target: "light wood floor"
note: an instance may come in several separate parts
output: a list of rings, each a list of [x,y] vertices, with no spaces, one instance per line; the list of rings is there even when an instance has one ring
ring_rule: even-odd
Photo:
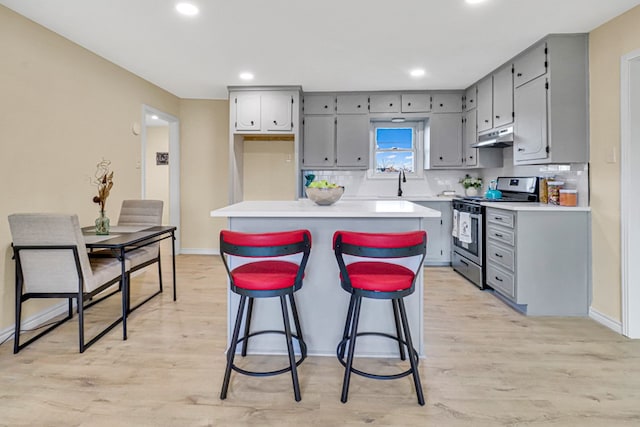
[[[13,356],[11,340],[0,346],[0,425],[13,426],[338,426],[373,425],[398,426],[599,426],[640,425],[640,341],[631,341],[586,318],[526,318],[513,311],[489,293],[479,291],[448,268],[425,269],[425,328],[426,358],[419,363],[427,406],[418,406],[410,377],[392,381],[375,381],[353,375],[348,404],[339,403],[343,369],[333,357],[309,357],[299,368],[303,401],[295,403],[288,374],[267,378],[252,378],[233,373],[228,399],[218,400],[225,362],[226,278],[218,256],[178,256],[178,301],[173,303],[170,289],[130,315],[128,341],[121,340],[121,328],[116,328],[81,355],[77,350],[77,322],[70,322]],[[89,310],[88,323],[95,324],[118,315],[118,296]],[[147,291],[156,277],[154,270],[135,278],[134,289]],[[165,262],[165,284],[170,284],[170,263]],[[251,363],[262,364],[264,360],[253,356]]]

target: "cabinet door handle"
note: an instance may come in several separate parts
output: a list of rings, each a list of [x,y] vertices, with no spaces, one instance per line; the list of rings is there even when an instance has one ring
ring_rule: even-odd
[[[495,256],[499,258],[503,258],[503,256],[501,254],[497,253],[495,253]]]
[[[328,109],[328,105],[325,105],[324,108],[327,109]]]
[[[469,265],[468,263],[462,260],[460,260],[460,263],[468,267]]]
[[[470,154],[469,159],[471,159],[472,161],[473,157],[472,154],[471,156]]]
[[[443,160],[443,157],[441,156],[440,155],[439,160]]]
[[[444,107],[444,103],[443,105],[442,103],[438,106],[443,107]]]
[[[362,107],[361,106],[359,103],[357,106],[358,109]]]
[[[278,124],[276,120],[273,121],[274,125],[277,125]]]
[[[526,150],[523,148],[518,148],[518,152],[522,152]]]
[[[328,161],[328,157],[324,157],[326,158],[323,160]]]
[[[495,116],[496,119],[500,119],[500,116],[498,115]]]
[[[489,120],[487,119],[484,120],[485,123],[489,123]]]
[[[361,157],[357,157],[357,161],[361,161]]]
[[[393,107],[393,103],[389,103],[389,107]]]
[[[250,121],[250,123],[253,127],[254,124],[254,121]]]
[[[407,105],[410,106],[412,105],[411,102],[408,102]]]
[[[522,73],[517,73],[517,77],[522,77]]]
[[[500,282],[503,282],[503,280],[497,276],[495,276],[495,279]]]
[[[493,218],[498,221],[503,221],[503,218],[501,217],[497,217],[497,216]]]
[[[495,236],[500,238],[504,237],[502,234],[498,233],[494,233]]]

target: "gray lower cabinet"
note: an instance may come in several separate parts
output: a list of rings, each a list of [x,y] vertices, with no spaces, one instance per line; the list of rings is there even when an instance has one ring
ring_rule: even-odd
[[[528,315],[587,316],[590,302],[590,273],[589,269],[590,219],[589,212],[573,210],[550,210],[512,211],[501,209],[487,208],[486,217],[486,284],[492,288],[508,302]]]
[[[451,264],[452,238],[451,234],[452,230],[452,207],[450,201],[415,201],[415,203],[441,212],[441,218],[424,218],[423,222],[425,231],[427,232],[427,251],[424,264],[428,266],[447,266]]]

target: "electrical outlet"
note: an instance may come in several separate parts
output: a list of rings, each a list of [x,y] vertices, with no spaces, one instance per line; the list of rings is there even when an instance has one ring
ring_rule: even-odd
[[[608,163],[613,164],[617,162],[617,151],[615,146],[612,146],[608,151],[606,161]]]

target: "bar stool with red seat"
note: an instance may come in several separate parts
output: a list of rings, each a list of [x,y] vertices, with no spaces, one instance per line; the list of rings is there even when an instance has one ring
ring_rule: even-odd
[[[297,368],[307,356],[306,345],[303,338],[293,292],[301,289],[305,270],[311,247],[311,233],[307,230],[299,230],[264,233],[246,233],[223,230],[220,234],[220,253],[229,277],[230,290],[241,296],[230,345],[227,351],[227,364],[220,399],[226,398],[230,380],[231,370],[250,376],[268,376],[291,372],[296,402],[301,400]],[[272,333],[283,334],[286,338],[289,365],[281,369],[264,372],[249,371],[236,366],[234,362],[237,344],[243,342],[241,355],[246,357],[249,338],[258,335]],[[284,326],[284,330],[265,330],[250,332],[254,298],[268,298],[279,296]],[[297,339],[300,349],[300,359],[296,362],[294,352],[293,339]],[[295,334],[291,330],[286,295],[288,297],[295,328]],[[239,337],[243,318],[245,325],[243,337]],[[243,316],[247,299],[248,303],[246,316]]]
[[[414,292],[416,277],[420,274],[426,251],[427,236],[425,230],[408,232],[392,233],[369,233],[345,231],[336,231],[333,237],[334,251],[338,263],[342,288],[351,295],[342,341],[338,344],[337,353],[338,359],[345,368],[341,400],[344,404],[347,401],[351,372],[368,378],[385,380],[396,379],[412,375],[419,405],[425,405],[418,369],[419,355],[413,346],[403,298]],[[390,375],[381,375],[364,372],[353,367],[353,363],[357,336],[376,335],[396,340],[399,345],[400,360],[405,360],[404,347],[406,347],[410,365],[409,369],[401,373]],[[396,336],[380,332],[358,332],[358,324],[363,297],[376,299],[391,300],[393,309],[396,331]],[[408,263],[412,268],[397,263],[401,258],[413,259],[413,263]],[[348,353],[346,362],[343,357],[348,344]]]

